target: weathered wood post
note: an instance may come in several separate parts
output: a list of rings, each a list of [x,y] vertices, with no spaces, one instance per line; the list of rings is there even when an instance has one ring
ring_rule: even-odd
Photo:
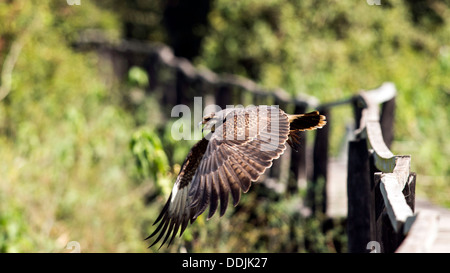
[[[180,68],[176,68],[176,103],[177,105],[182,104],[188,104],[189,100],[193,101],[193,98],[188,98],[188,92],[189,86],[187,77]]]
[[[355,127],[356,129],[360,128],[362,115],[362,110],[366,107],[365,104],[364,100],[360,97],[359,96],[355,96],[351,102],[354,116]]]
[[[217,88],[216,95],[216,104],[222,109],[226,109],[227,104],[228,105],[232,105],[233,97],[232,88],[230,85],[221,83],[220,85],[219,83]]]
[[[159,80],[158,71],[158,58],[159,60],[157,53],[153,52],[151,52],[148,56],[144,62],[144,68],[147,72],[149,79],[148,93],[149,92],[153,92],[157,88]]]
[[[176,89],[177,91],[176,80],[176,73],[172,68],[168,67],[165,67],[160,69],[159,73],[164,75],[164,79],[161,82],[161,88],[160,92],[162,92],[161,99],[161,104],[165,106],[164,107],[163,109],[166,113],[166,114],[170,115],[171,108],[177,104],[177,96]]]
[[[291,155],[290,170],[291,175],[288,181],[288,185],[287,189],[288,193],[295,193],[302,188],[306,188],[307,179],[306,166],[306,139],[307,135],[305,132],[301,132],[300,144],[298,150],[299,151],[292,151]],[[307,103],[295,103],[294,111],[293,114],[301,114],[306,111]]]
[[[310,192],[308,195],[312,197],[312,205],[311,209],[313,214],[319,210],[325,214],[326,212],[327,196],[326,192],[327,182],[328,158],[329,139],[330,117],[330,113],[329,109],[323,108],[318,111],[327,118],[327,125],[320,129],[316,131],[313,154],[313,161],[314,163],[313,170],[312,184],[310,188],[309,186]],[[318,198],[319,200],[315,200]]]
[[[371,239],[380,243],[382,253],[394,253],[405,238],[402,227],[399,231],[395,231],[392,226],[391,220],[390,220],[384,203],[384,199],[380,191],[380,183],[383,172],[378,172],[374,174],[375,187],[373,193],[375,201],[374,206],[375,218],[372,224],[372,234]],[[406,184],[402,192],[405,197],[406,203],[414,213],[415,195],[415,187],[416,173],[410,173]]]
[[[348,251],[351,253],[364,253],[368,251],[366,248],[368,243],[371,241],[370,226],[370,211],[371,207],[370,188],[371,179],[370,176],[370,163],[369,157],[370,155],[367,149],[366,138],[349,142],[348,165],[348,176],[347,183],[348,205],[347,227],[348,241]]]

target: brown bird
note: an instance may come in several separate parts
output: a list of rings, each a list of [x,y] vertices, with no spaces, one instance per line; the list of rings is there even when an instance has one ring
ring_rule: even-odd
[[[160,223],[155,230],[147,239],[159,234],[152,246],[164,237],[160,247],[170,238],[169,246],[179,230],[181,236],[189,223],[193,223],[198,216],[204,212],[209,205],[208,220],[214,215],[220,200],[220,216],[223,216],[227,208],[230,192],[235,206],[239,203],[241,191],[245,193],[249,190],[252,182],[257,180],[272,164],[273,160],[279,158],[286,148],[286,141],[295,151],[299,144],[299,132],[321,128],[326,124],[326,118],[317,111],[296,115],[289,115],[275,106],[255,106],[245,108],[228,108],[203,117],[204,129],[210,129],[209,133],[191,148],[182,166],[168,200],[154,224]]]

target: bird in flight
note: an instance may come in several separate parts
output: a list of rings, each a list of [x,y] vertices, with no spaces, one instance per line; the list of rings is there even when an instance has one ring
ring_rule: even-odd
[[[315,111],[304,114],[293,115],[287,114],[277,107],[261,105],[244,108],[228,108],[203,117],[204,130],[209,129],[209,133],[191,148],[181,168],[168,200],[153,225],[159,224],[154,231],[146,240],[158,234],[158,236],[150,247],[162,239],[161,248],[170,237],[169,246],[178,232],[181,236],[189,223],[191,223],[209,207],[208,220],[214,215],[220,203],[220,216],[223,216],[227,208],[230,193],[235,207],[239,203],[241,191],[245,193],[249,190],[251,183],[257,180],[272,164],[273,160],[279,158],[286,148],[286,142],[296,151],[299,144],[300,137],[299,132],[321,128],[326,124],[326,117]]]

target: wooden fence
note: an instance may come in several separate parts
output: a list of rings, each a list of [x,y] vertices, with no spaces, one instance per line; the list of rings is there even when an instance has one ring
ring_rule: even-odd
[[[415,174],[410,172],[410,156],[395,156],[388,147],[392,141],[393,113],[395,109],[395,100],[396,92],[394,84],[386,83],[378,89],[366,92],[362,92],[354,98],[355,119],[359,127],[356,133],[356,140],[349,142],[347,193],[348,191],[348,230],[349,252],[366,252],[369,245],[370,250],[377,245],[377,252],[394,252],[403,240],[413,218],[415,187]],[[379,104],[383,105],[381,115],[379,109]]]
[[[329,130],[332,119],[331,110],[338,105],[351,104],[354,110],[355,122],[359,126],[355,133],[357,138],[349,143],[347,193],[348,191],[348,215],[347,222],[349,252],[370,252],[419,251],[423,245],[415,240],[428,235],[422,221],[429,221],[430,215],[414,215],[415,187],[415,173],[410,173],[410,156],[396,156],[388,149],[393,139],[393,124],[396,91],[393,83],[385,83],[379,89],[361,92],[356,96],[336,102],[320,104],[316,98],[303,95],[294,98],[282,89],[268,90],[248,79],[233,75],[219,75],[206,69],[197,69],[188,60],[174,56],[170,48],[161,44],[147,44],[125,41],[116,44],[107,42],[96,35],[83,36],[76,47],[82,49],[96,49],[103,58],[109,60],[117,77],[124,79],[132,66],[142,66],[149,74],[150,82],[147,92],[160,94],[162,103],[166,109],[166,114],[170,117],[170,109],[177,104],[193,105],[193,97],[200,96],[209,104],[216,104],[223,108],[229,105],[279,105],[281,109],[289,113],[303,113],[311,109],[317,109],[327,116],[328,125],[316,132],[312,152],[306,149],[307,133],[302,136],[301,150],[293,152],[288,148],[282,157],[274,162],[272,167],[261,180],[267,186],[274,189],[278,192],[293,193],[306,186],[306,181],[310,181],[313,186],[323,182],[320,203],[310,201],[312,214],[318,211],[326,212],[326,193],[329,140]]]
[[[359,127],[356,131],[356,140],[350,142],[349,146],[347,191],[348,195],[348,207],[347,226],[349,252],[382,252],[386,253],[401,252],[426,252],[431,245],[436,235],[438,219],[438,215],[430,210],[414,214],[415,206],[415,196],[416,174],[410,171],[411,156],[407,155],[395,155],[390,151],[389,147],[393,139],[393,119],[395,108],[396,89],[392,83],[385,83],[379,89],[363,92],[354,97],[355,119]],[[380,114],[380,104],[382,105]]]

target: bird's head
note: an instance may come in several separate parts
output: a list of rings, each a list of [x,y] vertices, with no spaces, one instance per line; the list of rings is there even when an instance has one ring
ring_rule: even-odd
[[[234,110],[235,109],[226,109],[217,112],[213,112],[209,114],[204,116],[199,124],[199,126],[205,125],[204,126],[202,130],[208,129],[212,131],[210,132],[214,132],[216,128],[220,126],[225,122],[226,118],[226,117],[230,112]]]
[[[201,126],[204,125],[202,132],[206,129],[210,129],[212,133],[213,132],[214,132],[217,121],[219,121],[219,118],[217,117],[215,112],[212,113],[203,117],[202,120],[199,125]]]

